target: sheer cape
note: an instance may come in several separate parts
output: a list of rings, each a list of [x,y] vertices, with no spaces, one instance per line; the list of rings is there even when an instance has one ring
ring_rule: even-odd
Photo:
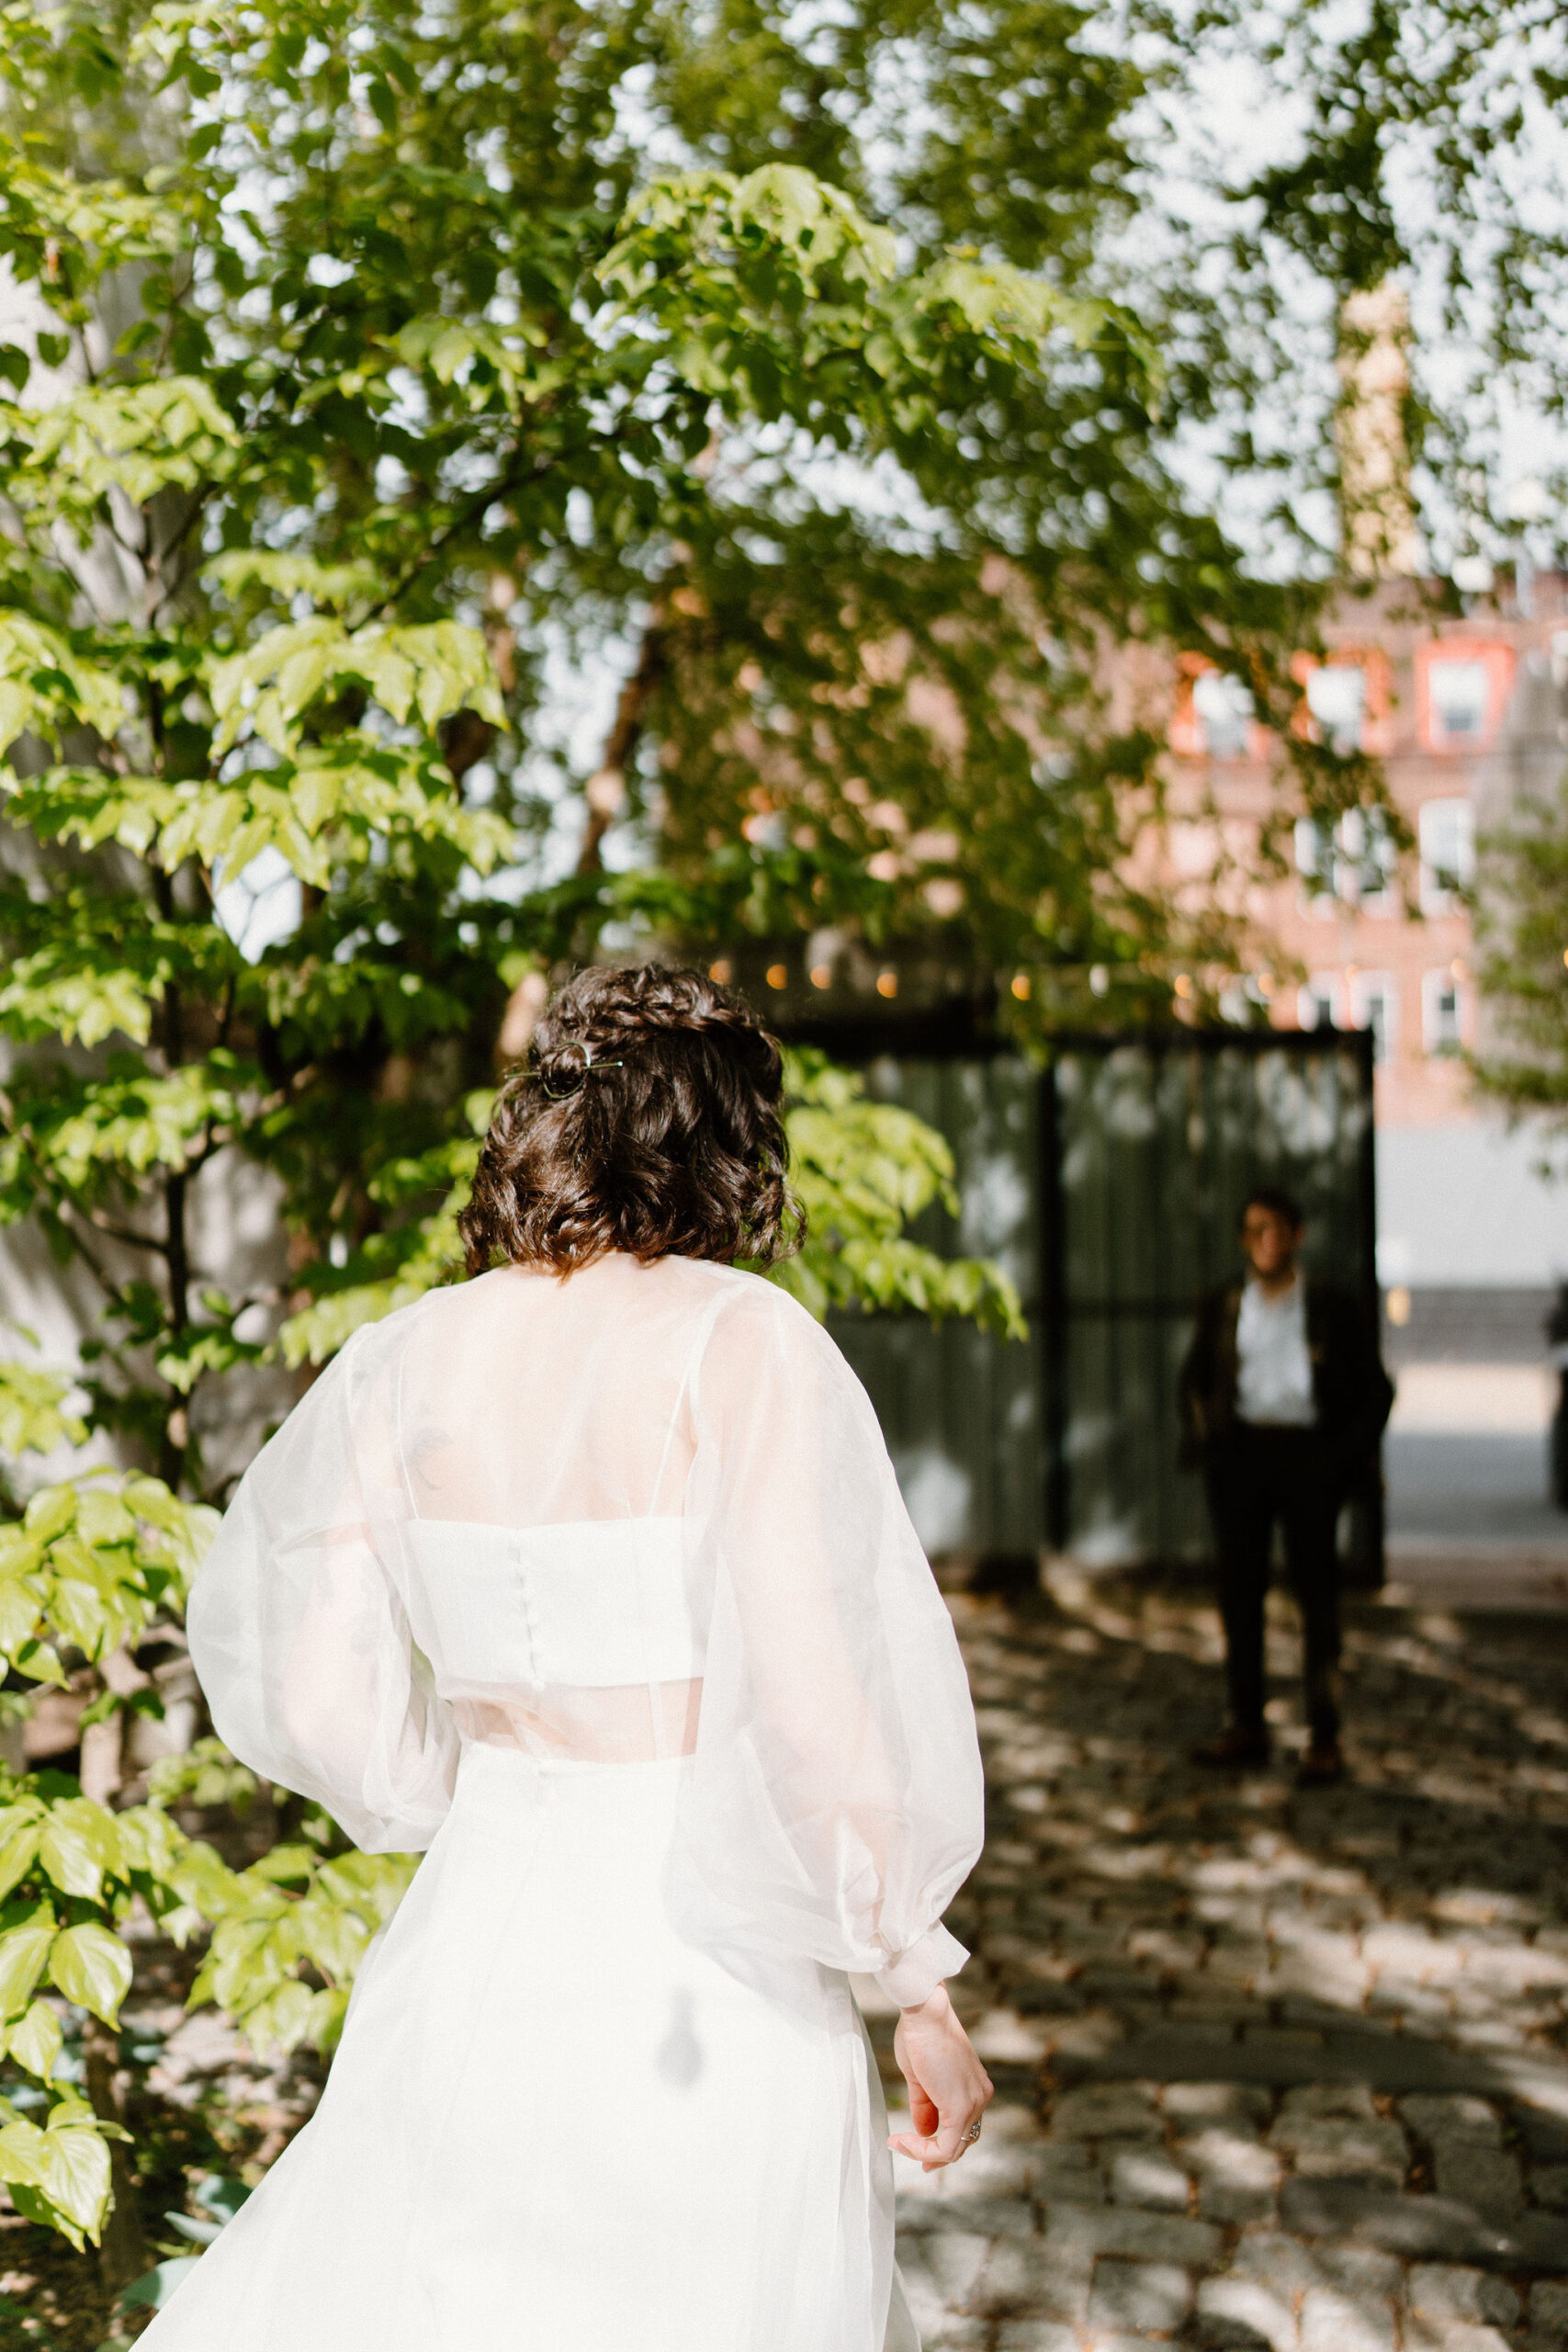
[[[667,1899],[682,1932],[708,1948],[872,1973],[900,2004],[919,2002],[966,1956],[939,1920],[980,1850],[983,1793],[973,1713],[953,1627],[900,1498],[872,1406],[829,1337],[773,1285],[709,1262],[670,1258],[646,1267],[617,1254],[564,1280],[513,1268],[437,1293],[356,1334],[247,1471],[195,1587],[188,1613],[192,1654],[220,1736],[257,1772],[321,1802],[367,1850],[425,1849],[446,1818],[463,1744],[477,1740],[584,1765],[687,1756]],[[571,1611],[554,1606],[562,1577],[574,1578]]]

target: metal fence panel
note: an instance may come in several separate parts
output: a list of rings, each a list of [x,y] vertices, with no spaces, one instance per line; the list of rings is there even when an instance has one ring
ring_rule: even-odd
[[[915,1237],[945,1252],[990,1256],[1001,1262],[1020,1291],[1032,1324],[1030,1340],[1011,1343],[961,1322],[932,1328],[916,1315],[834,1317],[834,1333],[875,1401],[910,1511],[929,1550],[998,1555],[1036,1554],[1045,1536],[1041,1339],[1039,1075],[1019,1057],[920,1060],[880,1057],[868,1071],[873,1092],[916,1113],[946,1136],[953,1151],[960,1204],[956,1220],[937,1206],[918,1222]]]
[[[1028,1342],[1010,1344],[961,1325],[933,1331],[918,1317],[840,1317],[833,1328],[876,1403],[916,1524],[932,1551],[1025,1555],[1047,1543],[1097,1564],[1192,1558],[1208,1548],[1198,1480],[1177,1470],[1176,1382],[1197,1295],[1235,1272],[1236,1210],[1250,1185],[1269,1181],[1296,1192],[1308,1214],[1307,1264],[1374,1302],[1371,1042],[1360,1035],[1216,1036],[1184,1032],[1169,1037],[1061,1041],[1044,1072],[1012,1056],[937,1058],[882,1056],[868,1067],[873,1091],[918,1112],[948,1136],[957,1165],[961,1213],[928,1212],[919,1233],[936,1248],[998,1257],[1017,1283],[1032,1327]],[[1362,1575],[1375,1574],[1382,1552],[1377,1493],[1359,1498],[1344,1539]]]
[[[1057,1237],[1055,1294],[1047,1300],[1060,1399],[1055,1419],[1052,1539],[1092,1564],[1191,1557],[1208,1547],[1199,1481],[1177,1470],[1176,1385],[1198,1295],[1236,1272],[1236,1212],[1249,1187],[1269,1182],[1295,1193],[1308,1214],[1306,1265],[1366,1295],[1373,1285],[1370,1066],[1362,1039],[1305,1036],[1278,1042],[1171,1039],[1077,1046],[1061,1050],[1043,1083],[1053,1090],[1056,1190],[1043,1215]]]

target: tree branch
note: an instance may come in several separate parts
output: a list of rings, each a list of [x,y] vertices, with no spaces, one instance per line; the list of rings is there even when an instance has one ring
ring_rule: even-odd
[[[364,628],[393,607],[429,564],[478,519],[489,506],[510,491],[543,478],[559,461],[554,457],[540,458],[526,466],[520,463],[524,453],[519,447],[499,478],[466,503],[451,522],[432,537],[399,580],[355,624]],[[605,435],[603,447],[612,447],[624,436],[618,425]],[[541,402],[534,412],[537,417],[548,413],[547,404]]]
[[[649,703],[667,673],[669,663],[669,635],[663,602],[657,600],[643,637],[637,666],[623,684],[613,726],[606,740],[601,767],[588,786],[588,819],[576,866],[578,876],[586,876],[602,870],[602,842],[626,801],[625,775],[643,735]]]
[[[167,1255],[167,1244],[164,1239],[118,1225],[96,1210],[85,1209],[77,1213],[86,1217],[96,1230],[105,1237],[128,1246],[163,1255]]]
[[[75,1239],[75,1249],[107,1298],[114,1302],[120,1297],[120,1285],[111,1278],[97,1254],[89,1247],[78,1230]],[[62,1220],[68,1210],[73,1221],[92,1223],[91,1213],[79,1209],[74,1203],[61,1204],[60,1211]],[[141,1246],[162,1247],[156,1243],[148,1244],[142,1237],[135,1237]]]
[[[198,492],[192,494],[186,515],[168,541],[160,547],[153,542],[151,516],[147,525],[149,551],[144,562],[149,590],[156,582],[158,594],[147,595],[146,607],[148,625],[152,625],[178,584],[177,581],[165,584],[166,566],[184,544],[195,524],[217,492],[217,483],[208,483]]]

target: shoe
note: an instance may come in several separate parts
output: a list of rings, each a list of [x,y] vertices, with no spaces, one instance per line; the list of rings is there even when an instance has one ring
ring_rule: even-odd
[[[1265,1765],[1269,1762],[1270,1751],[1268,1735],[1261,1729],[1254,1731],[1232,1725],[1215,1738],[1194,1747],[1190,1751],[1190,1761],[1203,1767],[1227,1769],[1245,1769]]]
[[[1341,1750],[1336,1742],[1314,1743],[1307,1749],[1299,1765],[1296,1775],[1296,1786],[1303,1789],[1325,1788],[1336,1785],[1344,1781],[1346,1769]]]

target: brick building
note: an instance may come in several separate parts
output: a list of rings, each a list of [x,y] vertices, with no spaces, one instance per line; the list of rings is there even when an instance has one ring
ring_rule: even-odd
[[[1179,681],[1170,727],[1176,823],[1168,844],[1179,866],[1194,875],[1225,851],[1259,950],[1280,968],[1259,968],[1248,984],[1278,1026],[1371,1026],[1377,1039],[1380,1272],[1391,1302],[1395,1350],[1497,1361],[1540,1353],[1541,1319],[1554,1283],[1568,1272],[1568,1199],[1538,1176],[1540,1143],[1476,1101],[1461,1056],[1481,1035],[1471,919],[1459,891],[1475,876],[1477,844],[1523,797],[1557,791],[1568,762],[1568,578],[1539,575],[1520,592],[1504,588],[1455,615],[1416,581],[1393,579],[1344,599],[1323,630],[1326,657],[1300,656],[1301,724],[1344,750],[1361,749],[1383,761],[1390,794],[1418,846],[1416,871],[1401,873],[1386,830],[1357,813],[1332,828],[1298,824],[1283,879],[1258,880],[1256,837],[1271,807],[1270,764],[1279,754],[1232,680],[1193,664]]]

